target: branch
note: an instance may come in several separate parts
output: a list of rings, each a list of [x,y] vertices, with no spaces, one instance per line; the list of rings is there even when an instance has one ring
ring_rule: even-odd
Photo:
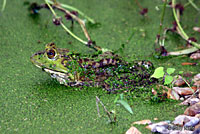
[[[181,35],[183,38],[183,40],[184,38],[187,42],[189,38],[188,36],[184,31],[181,25],[180,24],[179,20],[177,16],[177,14],[175,10],[176,0],[172,0],[172,5],[173,9],[172,7],[174,17],[178,27],[179,31],[181,34]],[[188,42],[190,43],[197,48],[200,49],[200,45],[197,43],[192,41]]]
[[[109,111],[108,111],[104,105],[98,97],[97,95],[96,97],[96,101],[98,114],[99,116],[99,110],[98,103],[100,103],[104,109],[104,110],[107,114],[107,115],[109,118],[110,122],[113,122]]]
[[[76,11],[81,15],[87,19],[89,21],[94,24],[95,24],[95,21],[86,15],[82,12],[76,8],[65,4],[59,3],[61,6],[61,7],[65,8]],[[55,3],[50,0],[47,0],[48,3],[53,4]]]

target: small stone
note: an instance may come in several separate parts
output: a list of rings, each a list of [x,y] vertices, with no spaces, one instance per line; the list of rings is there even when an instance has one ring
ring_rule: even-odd
[[[144,125],[152,123],[151,122],[151,120],[140,120],[142,121],[137,121],[132,123],[135,124],[142,125],[140,124]]]
[[[196,125],[194,130],[198,129],[199,127],[200,129],[200,123]]]
[[[198,97],[200,100],[200,93],[199,91]]]
[[[190,116],[195,116],[195,115],[200,113],[200,102],[197,103],[189,107],[185,110],[184,114]]]
[[[196,129],[195,130],[193,133],[194,134],[200,134],[200,127],[199,127]]]
[[[196,81],[195,80],[194,86],[198,87],[199,89],[200,85],[200,80]]]
[[[179,104],[182,105],[193,105],[199,102],[200,101],[197,97],[196,99],[194,95],[192,98],[189,98]]]
[[[200,79],[200,73],[194,76],[194,81],[199,81]]]
[[[193,134],[193,132],[192,131],[184,130],[173,130],[175,131],[171,131],[170,134]]]
[[[198,123],[200,120],[199,118],[195,117],[193,117],[185,115],[181,115],[177,116],[173,122],[173,124],[180,126],[183,126],[185,124],[186,127],[193,126],[195,126],[197,123],[198,125]]]
[[[189,95],[193,94],[194,92],[194,90],[188,87],[173,87],[172,89],[177,93],[182,96]]]
[[[190,121],[184,124],[186,125],[183,126],[188,127],[193,127],[197,125],[199,123],[200,119],[196,117],[192,117]]]
[[[161,121],[163,122],[155,123],[147,126],[145,127],[153,132],[158,132],[164,134],[168,134],[169,132],[170,131],[166,128],[168,128],[168,124],[170,124],[166,121]]]
[[[132,127],[128,129],[130,130],[127,130],[126,134],[141,134],[141,133],[137,128],[132,126]]]
[[[167,98],[175,100],[179,100],[180,98],[180,96],[176,93],[178,92],[173,91],[175,90],[169,89],[167,93]]]
[[[189,104],[192,105],[193,105],[199,102],[200,100],[197,98],[191,98]]]
[[[197,96],[193,96],[180,103],[180,105],[189,105],[187,106],[192,105],[193,105],[199,102],[200,102],[200,99],[198,98],[195,97]]]
[[[197,32],[200,32],[200,27],[193,27],[193,30]]]
[[[154,120],[158,120],[158,118],[154,118]]]
[[[173,124],[181,126],[183,126],[183,125],[187,119],[188,122],[189,120],[186,115],[180,115],[178,116],[177,116],[173,122]]]
[[[192,95],[188,95],[184,96],[185,99],[189,99],[191,96]]]
[[[185,85],[186,84],[182,77],[180,75],[178,78],[174,83],[174,85],[179,87]]]
[[[191,54],[190,59],[191,59],[195,60],[200,59],[200,53],[198,52],[196,53]]]
[[[200,114],[197,114],[194,116],[200,119]]]

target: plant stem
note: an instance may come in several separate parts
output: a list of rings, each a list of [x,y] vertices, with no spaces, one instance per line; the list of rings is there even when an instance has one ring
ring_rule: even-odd
[[[58,6],[54,5],[55,8],[67,14],[68,14],[79,23],[85,35],[89,42],[91,39],[86,29],[84,21],[80,19],[75,15],[73,14],[69,11]]]
[[[190,89],[191,89],[191,90],[194,94],[194,91],[191,87],[189,83],[187,82],[185,78],[182,77],[182,78]]]
[[[65,30],[66,31],[73,37],[79,41],[84,44],[87,44],[87,41],[84,41],[74,34],[61,22],[60,23],[61,25]],[[45,2],[48,6],[50,10],[53,14],[55,18],[59,18],[56,14],[55,12],[51,6],[48,2],[49,1],[45,0]]]
[[[3,3],[1,11],[3,12],[5,8],[6,4],[6,0],[3,0]]]
[[[168,55],[172,55],[176,56],[180,55],[189,54],[194,52],[198,50],[196,47],[192,47],[192,48],[182,50],[173,52],[168,52]]]
[[[60,23],[63,28],[73,37],[82,43],[86,45],[88,42],[81,39],[70,31],[62,22]]]
[[[111,117],[110,113],[106,108],[99,98],[100,97],[96,96],[96,103],[100,103],[104,109],[104,110],[107,114],[107,116],[108,116],[111,123],[113,122]]]
[[[189,38],[188,36],[184,31],[180,24],[179,20],[176,13],[175,8],[176,0],[172,0],[172,5],[173,9],[172,7],[174,17],[180,32],[183,37],[187,42]],[[200,45],[195,42],[191,41],[190,43],[197,48],[200,49]]]
[[[81,15],[87,19],[89,21],[94,24],[95,24],[95,21],[86,15],[82,12],[76,8],[65,4],[60,3],[61,6],[68,9],[76,11]],[[54,4],[55,3],[50,0],[47,0],[50,4]]]
[[[179,29],[180,29],[181,34],[182,33],[186,40],[189,38],[182,28],[180,24],[179,20],[176,13],[175,8],[176,1],[174,0],[172,0],[172,8],[173,6],[172,10],[173,8],[173,13],[174,17]]]
[[[161,35],[159,34],[161,33],[163,24],[165,12],[167,3],[167,0],[165,0],[163,7],[162,14],[160,22],[159,33],[157,34]]]
[[[193,1],[194,0],[188,0],[191,5],[198,11],[200,11],[200,10]]]

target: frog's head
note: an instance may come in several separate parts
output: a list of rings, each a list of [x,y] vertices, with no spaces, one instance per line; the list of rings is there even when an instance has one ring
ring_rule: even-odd
[[[40,51],[36,53],[31,56],[31,60],[33,64],[40,68],[45,68],[57,71],[63,71],[63,68],[61,62],[62,58],[61,60],[61,54],[60,54],[58,49],[57,49],[55,44],[54,43],[50,43],[46,45],[45,50],[46,51]]]

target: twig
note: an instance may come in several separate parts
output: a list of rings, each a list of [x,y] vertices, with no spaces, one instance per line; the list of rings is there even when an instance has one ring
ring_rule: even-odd
[[[69,15],[79,23],[81,27],[84,32],[85,35],[89,42],[91,39],[86,29],[84,21],[80,19],[75,15],[73,14],[69,11],[56,5],[54,5],[52,6],[59,10]]]
[[[98,115],[100,117],[99,107],[98,102],[99,104],[99,99],[96,95],[96,103]]]
[[[200,11],[200,10],[193,1],[194,0],[188,0],[191,5],[198,11]]]
[[[113,122],[109,111],[108,111],[104,105],[98,97],[97,95],[96,98],[96,104],[99,103],[101,104],[104,109],[104,110],[106,113],[111,123],[112,122]],[[99,108],[97,104],[97,108],[98,114],[99,116],[99,110],[98,112]]]
[[[76,11],[81,15],[84,17],[89,21],[94,24],[95,24],[95,21],[91,18],[86,15],[82,12],[76,8],[65,4],[59,3],[61,7],[65,8]],[[53,4],[55,3],[50,0],[46,0],[48,1],[48,3]]]
[[[61,26],[73,37],[84,44],[87,44],[87,41],[84,41],[74,34],[61,22],[60,21]],[[51,6],[48,2],[49,1],[45,0],[45,2],[48,6],[50,10],[53,14],[55,18],[59,18]]]
[[[48,2],[48,0],[45,0],[45,4],[46,3],[53,14],[55,18],[59,18],[56,14],[54,10],[52,9],[55,8],[69,15],[79,23],[85,35],[88,40],[89,41],[85,41],[81,39],[70,31],[60,20],[60,23],[61,25],[64,29],[66,31],[72,36],[79,41],[89,47],[95,50],[96,51],[102,51],[102,48],[98,46],[92,42],[90,37],[85,26],[85,25],[84,21],[79,18],[75,15],[73,14],[69,11],[59,6],[59,4],[55,4],[51,6]]]
[[[175,0],[172,0],[172,5],[173,9],[172,7],[174,17],[178,27],[180,31],[179,31],[182,35],[184,38],[182,38],[186,40],[187,42],[189,38],[188,36],[184,31],[181,25],[180,24],[179,20],[177,16],[177,14],[175,10],[175,6],[176,2]],[[191,41],[190,42],[191,44],[197,48],[200,49],[200,45],[195,42]]]
[[[176,56],[180,55],[189,54],[194,52],[198,50],[196,47],[191,47],[193,48],[190,48],[178,51],[172,52],[168,52],[168,55],[172,55]]]

